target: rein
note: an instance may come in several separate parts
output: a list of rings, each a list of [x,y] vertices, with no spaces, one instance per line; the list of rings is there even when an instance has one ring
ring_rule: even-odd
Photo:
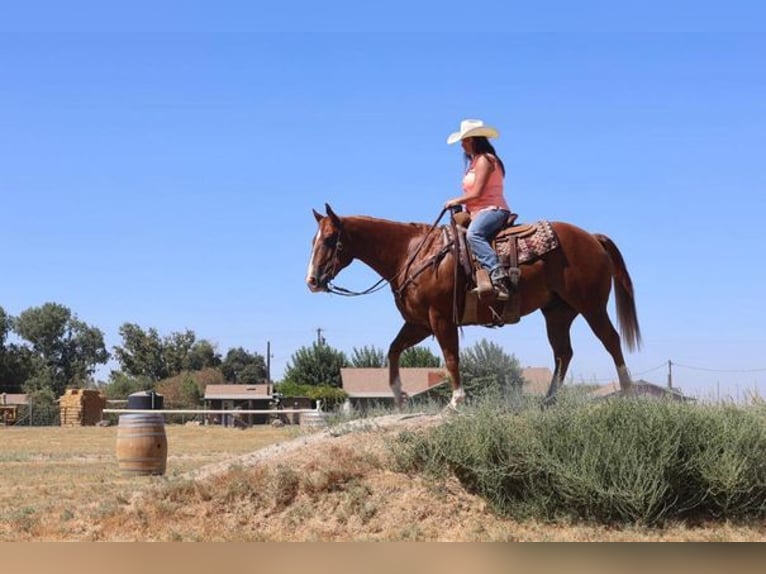
[[[343,296],[357,296],[370,294],[380,290],[384,287],[386,282],[393,281],[402,275],[408,272],[410,266],[425,244],[427,239],[437,226],[445,213],[450,208],[443,208],[436,219],[427,231],[419,245],[417,246],[401,269],[389,280],[382,278],[373,285],[362,291],[354,291],[333,285],[330,281],[327,284],[327,290],[331,293]],[[417,271],[413,276],[408,278],[405,282],[395,293],[399,298],[406,286],[430,264],[430,262]],[[339,237],[336,244],[333,256],[334,266],[335,268],[338,256],[343,247]]]

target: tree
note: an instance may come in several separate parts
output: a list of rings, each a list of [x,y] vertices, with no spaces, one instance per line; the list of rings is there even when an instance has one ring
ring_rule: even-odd
[[[48,388],[57,396],[61,395],[68,386],[82,387],[92,376],[97,364],[105,364],[110,357],[105,347],[103,334],[100,330],[81,321],[65,306],[54,303],[47,303],[42,306],[25,310],[14,322],[14,330],[23,339],[30,343],[35,357],[35,375],[28,383],[30,390]]]
[[[348,366],[348,360],[343,352],[335,349],[325,343],[315,343],[310,347],[303,347],[294,353],[286,369],[283,381],[300,385],[326,385],[334,387],[342,387],[340,369]]]
[[[125,323],[120,326],[118,331],[123,340],[123,345],[113,347],[114,355],[120,365],[121,371],[132,377],[144,377],[154,382],[168,377],[168,373],[163,354],[163,343],[156,329],[152,328],[145,332],[138,324]]]
[[[523,374],[518,360],[512,355],[506,354],[500,346],[483,339],[460,353],[460,374],[462,384],[468,394],[476,396],[494,393],[502,397],[508,397],[515,391],[519,391],[523,383]]]
[[[199,407],[203,401],[205,389],[210,384],[222,384],[224,380],[220,370],[216,368],[206,368],[198,371],[185,371],[168,379],[158,382],[155,386],[156,391],[163,396],[165,408],[188,409],[194,409]]]
[[[400,361],[400,367],[404,368],[421,367],[436,368],[441,367],[442,363],[441,358],[433,353],[431,350],[425,347],[416,346],[407,349],[401,354]]]
[[[351,360],[351,366],[358,368],[379,368],[387,366],[387,360],[386,353],[381,349],[372,346],[370,347],[365,346],[360,349],[354,348],[353,349]]]
[[[257,353],[250,353],[241,347],[229,349],[220,367],[226,382],[234,384],[256,384],[264,382],[268,377],[265,359],[263,356]]]
[[[8,334],[11,330],[12,326],[12,320],[11,316],[6,313],[2,306],[0,306],[0,355],[4,352],[5,348],[5,344]]]
[[[173,332],[162,339],[156,329],[151,328],[146,331],[136,324],[125,323],[118,329],[123,341],[123,346],[115,346],[113,350],[123,372],[132,377],[145,377],[155,382],[178,374],[185,371],[194,371],[221,365],[220,357],[211,343],[203,339],[197,341],[194,331]]]
[[[306,397],[321,402],[321,406],[322,410],[334,410],[343,404],[348,397],[347,393],[340,388],[327,385],[304,385],[296,384],[288,381],[284,381],[275,385],[275,390],[286,397]]]
[[[185,370],[196,371],[202,370],[206,368],[215,368],[220,366],[222,362],[220,356],[217,352],[213,344],[206,340],[202,339],[193,344],[188,353],[184,364]]]
[[[13,331],[14,319],[0,306],[0,393],[22,393],[24,383],[34,375],[34,354],[25,346],[7,342],[9,334]]]
[[[196,336],[194,332],[188,329],[183,332],[173,332],[165,338],[162,343],[162,355],[166,372],[166,376],[173,376],[187,370],[187,360],[196,340]]]
[[[101,388],[107,399],[127,399],[129,395],[137,392],[151,390],[154,386],[154,381],[145,376],[137,377],[133,376],[117,371],[112,371],[109,382]]]

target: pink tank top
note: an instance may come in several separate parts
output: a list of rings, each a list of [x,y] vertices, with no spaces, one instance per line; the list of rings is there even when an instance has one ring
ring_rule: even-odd
[[[487,156],[491,161],[494,168],[490,172],[480,196],[465,203],[466,208],[469,213],[475,213],[484,209],[491,208],[497,208],[511,211],[504,197],[503,190],[503,173],[497,161],[491,156]],[[472,193],[475,181],[475,175],[474,166],[477,158],[474,158],[464,176],[462,182],[464,193]]]

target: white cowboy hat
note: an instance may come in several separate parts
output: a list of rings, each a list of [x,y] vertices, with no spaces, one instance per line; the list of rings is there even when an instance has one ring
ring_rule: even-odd
[[[463,139],[470,137],[484,136],[488,138],[495,138],[499,136],[499,132],[494,128],[485,125],[482,120],[474,119],[466,119],[460,122],[460,131],[451,133],[447,139],[447,144],[453,144]]]

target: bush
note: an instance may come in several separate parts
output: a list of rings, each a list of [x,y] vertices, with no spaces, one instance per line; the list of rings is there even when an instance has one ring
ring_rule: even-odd
[[[275,390],[285,396],[298,397],[306,397],[316,401],[321,401],[322,410],[329,411],[337,409],[348,397],[347,393],[341,389],[330,385],[313,385],[297,384],[290,381],[286,381],[275,385]]]
[[[766,515],[766,418],[761,411],[730,406],[706,406],[636,398],[595,403],[564,396],[557,407],[540,412],[539,408],[525,408],[514,412],[484,403],[430,432],[403,435],[393,449],[400,470],[440,475],[454,473],[468,489],[484,497],[500,513],[518,518],[533,516],[541,519],[570,518],[599,522],[656,525],[670,519],[708,518],[755,519]]]

